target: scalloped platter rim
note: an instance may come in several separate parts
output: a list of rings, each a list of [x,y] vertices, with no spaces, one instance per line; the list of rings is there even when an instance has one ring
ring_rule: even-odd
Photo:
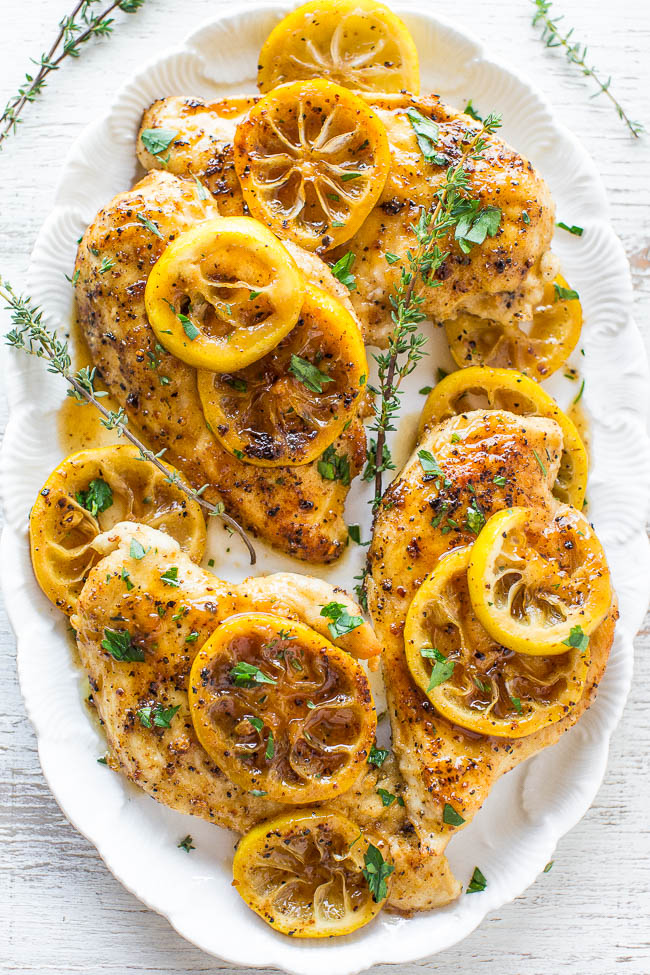
[[[632,318],[631,281],[622,246],[608,224],[605,192],[593,163],[574,136],[554,120],[548,104],[530,83],[485,56],[479,41],[421,7],[394,5],[413,31],[420,54],[424,90],[437,90],[445,100],[460,107],[471,97],[478,109],[504,112],[504,137],[528,156],[550,184],[562,219],[586,227],[582,238],[557,232],[554,243],[569,281],[580,291],[586,323],[581,344],[586,354],[573,360],[586,378],[584,401],[591,432],[590,514],[606,546],[620,602],[621,617],[607,671],[594,706],[563,739],[498,782],[476,819],[449,844],[450,864],[465,884],[477,862],[488,878],[487,890],[438,911],[408,919],[385,914],[355,934],[329,942],[292,941],[273,932],[245,907],[231,885],[232,834],[164,807],[96,762],[106,745],[84,706],[84,683],[67,638],[67,624],[39,592],[30,565],[26,525],[32,498],[62,454],[57,439],[57,412],[64,395],[59,381],[45,372],[42,363],[4,354],[10,417],[2,449],[0,480],[6,517],[0,548],[0,573],[8,611],[18,641],[17,660],[22,694],[38,738],[40,761],[49,786],[66,816],[95,846],[113,874],[143,902],[166,917],[181,935],[212,955],[238,965],[280,968],[296,975],[352,975],[376,964],[414,962],[459,942],[491,912],[521,894],[544,868],[561,836],[579,820],[594,799],[605,770],[610,736],[620,717],[631,681],[634,635],[642,620],[650,587],[650,558],[644,527],[650,471],[650,449],[645,431],[649,378],[643,343]],[[65,329],[72,311],[70,289],[64,275],[73,264],[76,240],[98,209],[137,178],[134,143],[141,112],[154,98],[176,93],[213,97],[254,89],[255,57],[267,33],[289,6],[282,3],[248,8],[242,5],[195,30],[182,46],[155,59],[121,90],[107,115],[89,126],[74,144],[64,164],[53,211],[45,221],[34,248],[28,278],[29,291],[44,310],[46,322]],[[210,542],[222,554],[216,569],[235,581],[248,573],[242,551],[223,554],[222,536]],[[350,583],[361,556],[357,551],[321,574]],[[263,571],[309,569],[266,551],[260,561]],[[405,398],[405,415],[414,427],[423,364]],[[361,493],[347,505],[348,520],[368,526],[366,498]],[[567,379],[553,377],[548,387],[563,405],[576,394]],[[430,329],[431,362],[446,366],[448,355]],[[197,849],[188,857],[177,849],[178,839],[191,831]]]

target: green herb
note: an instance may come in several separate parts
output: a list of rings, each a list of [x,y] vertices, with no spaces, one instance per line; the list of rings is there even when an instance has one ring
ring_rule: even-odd
[[[341,221],[335,220],[333,220],[331,224],[332,228],[340,228],[345,226],[345,223]]]
[[[426,450],[421,450],[417,452],[420,464],[425,474],[432,475],[436,477],[443,477],[444,474],[433,454]]]
[[[260,291],[250,291],[249,298],[249,300],[253,300],[260,296],[262,292]]]
[[[183,849],[187,853],[196,848],[193,844],[192,836],[188,834],[178,843],[177,848]]]
[[[486,522],[485,516],[475,496],[473,496],[468,507],[466,515],[466,524],[469,531],[476,535],[479,534]]]
[[[106,255],[102,260],[101,265],[99,269],[99,273],[102,274],[106,273],[110,270],[115,266],[116,262]]]
[[[343,485],[349,485],[351,478],[349,459],[347,454],[338,455],[333,445],[329,445],[323,453],[317,464],[317,469],[320,475],[326,480],[340,480]]]
[[[184,642],[186,643],[193,643],[197,641],[199,635],[197,630],[195,630],[189,633]]]
[[[552,4],[551,0],[534,0],[537,9],[532,22],[534,26],[540,24],[544,27],[541,36],[547,48],[553,48],[562,47],[569,62],[576,65],[584,76],[591,78],[597,87],[596,95],[605,95],[613,105],[619,117],[624,123],[634,137],[639,138],[645,130],[643,124],[631,120],[611,91],[611,76],[604,82],[594,66],[589,66],[587,62],[587,47],[574,40],[572,28],[565,34],[561,33],[558,26],[560,17],[552,19],[550,15]]]
[[[249,790],[251,795],[258,797],[262,797],[267,795],[267,792],[263,790],[256,789],[252,789],[250,790]]]
[[[227,379],[226,380],[227,384],[232,388],[239,392],[247,392],[248,386],[246,381],[238,377],[232,377]]]
[[[394,866],[386,863],[379,849],[370,843],[364,858],[365,867],[362,871],[363,875],[367,882],[375,903],[379,903],[386,898],[388,891],[386,880],[394,872]]]
[[[359,616],[352,616],[344,604],[332,601],[321,608],[320,615],[330,620],[328,627],[330,633],[333,640],[345,635],[364,624],[363,618]]]
[[[135,560],[141,560],[150,550],[149,546],[146,550],[136,538],[131,538],[129,554]]]
[[[544,868],[543,873],[548,873],[552,868],[554,864],[554,863],[553,859],[552,861],[548,862]]]
[[[473,679],[476,685],[482,692],[487,694],[491,693],[491,684],[482,680],[475,675]]]
[[[388,749],[380,749],[374,743],[371,747],[370,752],[368,756],[367,763],[377,767],[381,767],[391,753]]]
[[[402,797],[393,794],[382,788],[377,788],[377,794],[381,797],[383,807],[390,807],[396,800],[399,806],[404,806],[404,801]]]
[[[496,475],[493,479],[493,483],[498,486],[505,486],[507,482],[506,476],[500,475]]]
[[[157,237],[162,240],[165,240],[164,235],[160,231],[157,225],[149,219],[145,217],[141,212],[136,215],[136,220]]]
[[[101,647],[105,650],[117,661],[142,662],[145,658],[143,650],[139,647],[133,644],[128,630],[118,630],[110,628],[104,628],[104,638],[101,642]]]
[[[576,225],[572,225],[570,226],[563,222],[559,222],[555,225],[573,235],[580,236],[584,233],[584,228]]]
[[[178,579],[178,567],[172,566],[159,577],[164,584],[174,587],[180,587],[180,582]]]
[[[451,661],[435,648],[424,647],[419,650],[422,657],[435,660],[430,676],[429,684],[427,688],[427,694],[431,692],[434,688],[447,681],[452,676],[455,666],[455,662]]]
[[[419,389],[419,394],[423,395],[427,395],[432,392],[433,388],[433,387],[429,386],[425,386]]]
[[[555,301],[562,300],[579,300],[579,296],[578,292],[572,289],[567,289],[556,283],[558,282],[553,282],[553,286],[555,291]]]
[[[340,178],[341,181],[344,182],[350,181],[361,177],[362,174],[358,172],[348,172],[341,175]]]
[[[467,889],[467,893],[481,892],[487,888],[487,881],[480,869],[476,865],[472,877]]]
[[[529,225],[530,223],[530,218],[527,212],[526,210],[522,211],[522,219],[524,223],[524,224]]]
[[[503,212],[498,208],[492,206],[481,208],[478,200],[464,200],[456,204],[454,215],[456,219],[455,237],[463,253],[469,253],[473,246],[482,244],[487,237],[494,237],[499,229]]]
[[[193,174],[191,174],[194,181],[196,185],[198,195],[200,200],[204,201],[208,200],[210,195],[208,191],[201,181]]]
[[[122,581],[124,581],[127,591],[133,591],[134,585],[130,579],[130,575],[128,571],[123,566],[121,572],[121,577]]]
[[[439,137],[439,126],[432,120],[424,116],[416,108],[410,107],[406,113],[415,133],[418,145],[422,154],[427,161],[441,166],[447,166],[449,161],[446,155],[435,150],[435,146]]]
[[[348,534],[351,540],[357,544],[361,545],[360,526],[361,525],[356,524],[352,525],[348,525]]]
[[[334,380],[326,374],[322,372],[314,365],[307,360],[292,353],[289,371],[310,390],[317,393],[323,393],[323,384],[328,383]]]
[[[523,710],[521,703],[521,699],[516,697],[511,697],[510,699],[517,713],[521,714]]]
[[[455,433],[452,433],[451,438],[451,443],[455,444],[461,442],[461,439],[459,435]]]
[[[465,819],[461,816],[451,804],[445,802],[443,813],[443,822],[448,825],[455,826],[453,827],[459,826],[465,823]]]
[[[238,459],[243,460],[244,458],[244,452],[241,450],[237,448],[233,448],[233,452],[234,454]]]
[[[390,252],[385,252],[384,256],[389,265],[392,265],[400,261],[402,259],[397,255]]]
[[[356,256],[353,252],[349,251],[338,260],[331,268],[332,274],[344,285],[352,292],[356,290],[356,284],[355,277],[351,272]]]
[[[589,643],[589,636],[584,633],[581,626],[578,624],[571,628],[569,637],[565,640],[561,642],[568,647],[577,649],[583,653],[587,648]]]
[[[97,763],[102,765],[107,766],[108,764],[107,758],[104,756],[97,759]]]
[[[468,115],[472,118],[477,121],[482,122],[483,120],[479,114],[473,106],[471,98],[463,110],[464,114]]]
[[[151,154],[155,156],[159,156],[168,149],[172,142],[176,139],[179,132],[162,128],[157,129],[146,129],[141,132],[141,141],[145,149]],[[167,157],[160,161],[167,163],[170,157],[168,152]]]
[[[574,398],[573,403],[574,405],[578,403],[582,397],[584,390],[586,381],[583,379],[578,393],[576,397]]]
[[[84,491],[77,492],[75,496],[78,503],[84,508],[89,511],[94,518],[99,514],[111,507],[113,503],[113,496],[111,488],[107,482],[100,478],[90,480],[88,488]]]
[[[268,762],[273,759],[275,752],[274,737],[272,731],[269,731],[265,753],[265,757]]]
[[[536,450],[533,447],[533,453],[536,460],[544,477],[547,475],[547,471],[545,467]]]
[[[247,716],[247,719],[256,731],[261,732],[264,726],[264,722],[259,718],[255,716]]]
[[[230,676],[234,678],[234,682],[236,686],[244,686],[248,687],[257,684],[262,684],[277,685],[277,680],[268,676],[260,669],[255,665],[240,661],[230,670]]]
[[[147,706],[140,708],[137,712],[138,716],[142,725],[147,728],[157,727],[164,728],[170,728],[172,720],[180,708],[180,705],[172,706],[165,709],[159,702],[154,705]]]
[[[215,565],[215,560],[212,558],[211,557],[208,561],[208,567],[213,568]]]

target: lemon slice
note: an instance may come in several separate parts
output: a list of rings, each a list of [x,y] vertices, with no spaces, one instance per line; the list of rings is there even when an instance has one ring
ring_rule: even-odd
[[[477,617],[489,634],[502,645],[517,652],[531,654],[564,654],[569,646],[582,647],[607,613],[612,599],[610,575],[603,548],[586,518],[570,505],[560,505],[554,513],[516,507],[498,512],[489,519],[472,548],[467,576],[471,600]]]
[[[550,396],[534,381],[515,370],[474,366],[451,373],[438,383],[428,396],[419,421],[418,436],[422,437],[428,429],[453,416],[478,409],[505,410],[521,416],[543,416],[555,420],[561,428],[563,437],[563,451],[553,493],[560,501],[569,503],[581,511],[585,496],[588,472],[588,458],[583,442],[575,425]]]
[[[92,545],[96,536],[121,521],[136,521],[161,530],[175,538],[194,561],[199,562],[203,556],[206,542],[206,528],[200,505],[187,496],[153,465],[141,461],[139,450],[129,445],[119,445],[86,450],[70,455],[52,473],[38,494],[30,514],[30,540],[32,563],[38,583],[47,597],[68,616],[76,611],[77,599],[90,570],[102,558]],[[168,469],[174,474],[176,470],[167,463]]]
[[[365,91],[396,92],[407,90],[415,94],[419,93],[419,65],[416,47],[406,25],[384,5],[373,0],[316,0],[301,6],[286,16],[273,30],[262,47],[258,68],[258,88],[265,93],[282,83],[314,78],[326,78],[348,88]]]
[[[510,738],[526,736],[560,720],[577,704],[583,694],[590,660],[590,650],[565,647],[562,654],[546,656],[513,653],[494,640],[477,619],[469,596],[467,574],[472,546],[465,546],[442,558],[417,592],[408,610],[404,634],[407,663],[413,679],[441,715],[455,724],[479,734]]]
[[[375,917],[385,902],[393,866],[385,860],[381,842],[370,832],[360,830],[356,823],[338,813],[323,808],[278,817],[255,826],[240,840],[233,862],[233,885],[249,907],[278,932],[304,938],[320,938],[346,935],[365,925]]]
[[[145,300],[148,319],[160,343],[173,355],[194,367],[224,372],[245,366],[262,357],[283,339],[297,322],[304,290],[304,280],[291,255],[266,227],[249,217],[228,217],[204,221],[182,234],[168,246],[151,271],[146,285]]]
[[[385,126],[364,101],[347,89],[322,79],[282,85],[261,98],[237,128],[234,145],[235,166],[250,213],[266,224],[280,237],[288,237],[308,251],[328,250],[352,237],[379,199],[390,167],[390,152]]]

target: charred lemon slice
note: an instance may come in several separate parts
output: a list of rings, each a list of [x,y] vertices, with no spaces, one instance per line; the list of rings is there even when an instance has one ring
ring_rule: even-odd
[[[380,842],[368,831],[361,831],[357,824],[340,814],[324,809],[280,816],[255,826],[240,840],[233,862],[233,884],[247,905],[278,932],[304,938],[334,937],[348,934],[371,921],[381,909],[388,892],[388,880],[394,868],[384,860]]]
[[[258,88],[265,93],[282,83],[311,78],[326,78],[348,88],[365,91],[398,92],[405,89],[416,94],[419,90],[419,64],[415,44],[405,24],[384,5],[373,0],[313,0],[289,14],[271,32],[260,53],[258,71]]]
[[[186,495],[151,464],[141,461],[138,449],[127,444],[86,450],[69,456],[50,476],[39,493],[30,513],[30,541],[32,562],[37,581],[47,597],[68,616],[75,612],[77,599],[89,572],[102,556],[91,547],[96,536],[121,521],[136,521],[161,530],[174,537],[193,560],[199,562],[203,556],[206,542],[206,528],[200,505]]]
[[[189,698],[194,728],[203,747],[222,770],[241,787],[286,803],[306,803],[330,799],[350,787],[362,768],[371,747],[376,726],[373,703],[365,673],[356,660],[305,625],[273,614],[248,613],[235,616],[220,624],[196,656],[191,672]]]
[[[160,343],[173,355],[194,367],[223,372],[254,362],[275,346],[295,325],[301,308],[304,285],[302,276],[289,253],[267,228],[249,217],[228,217],[205,221],[182,234],[168,246],[150,273],[145,290],[145,302],[148,319]]]
[[[260,99],[237,128],[234,144],[235,166],[250,213],[266,224],[281,237],[288,237],[308,251],[329,249],[351,238],[378,200],[390,167],[390,151],[384,125],[363,100],[346,89],[322,79],[282,85]]]
[[[430,428],[450,417],[474,410],[505,410],[521,416],[543,416],[555,420],[561,428],[563,437],[563,451],[559,471],[552,491],[560,501],[569,503],[581,510],[584,501],[588,472],[588,460],[586,451],[577,429],[572,421],[558,406],[551,396],[534,381],[515,370],[483,367],[470,367],[452,373],[443,379],[429,394],[421,415],[418,431],[419,439]]]
[[[566,297],[577,294],[569,289],[566,281],[559,274],[553,282],[545,283],[542,304],[536,308],[529,329],[513,324],[505,324],[464,313],[444,324],[452,356],[459,367],[482,365],[517,369],[539,381],[546,379],[564,363],[577,344],[582,326],[582,311],[578,297]]]
[[[368,367],[362,338],[355,320],[339,302],[320,289],[308,285],[298,324],[272,351],[255,363],[231,373],[198,372],[198,387],[205,417],[215,435],[229,452],[250,463],[262,466],[307,464],[320,455],[339,435],[358,407],[358,399],[364,390]]]
[[[545,656],[514,653],[494,640],[477,619],[468,592],[467,573],[472,545],[446,555],[423,583],[410,605],[405,626],[405,647],[408,665],[414,680],[438,711],[453,723],[477,733],[512,738],[523,737],[562,719],[580,699],[583,693],[590,659],[589,650],[564,646],[562,654]]]
[[[472,549],[467,576],[471,600],[478,619],[494,639],[507,648],[522,653],[537,655],[566,653],[567,647],[587,645],[589,636],[607,614],[612,598],[610,575],[603,548],[586,518],[570,505],[560,505],[552,515],[520,507],[503,510],[493,515],[482,530]]]

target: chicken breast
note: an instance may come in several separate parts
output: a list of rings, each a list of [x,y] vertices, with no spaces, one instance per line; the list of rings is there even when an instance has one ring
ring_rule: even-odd
[[[425,577],[444,553],[474,541],[475,537],[466,525],[466,512],[475,499],[487,517],[500,509],[519,505],[553,510],[558,504],[550,491],[558,471],[562,445],[561,429],[552,419],[524,418],[505,412],[476,411],[444,421],[427,434],[417,449],[432,451],[447,479],[439,492],[426,477],[416,452],[386,493],[377,516],[373,540],[369,551],[368,604],[377,634],[383,645],[383,666],[394,748],[406,786],[405,799],[408,812],[426,849],[441,853],[455,829],[443,822],[444,805],[449,802],[467,822],[476,814],[497,778],[554,741],[573,725],[592,701],[609,655],[617,613],[615,604],[590,639],[591,662],[584,696],[565,718],[527,737],[516,739],[489,737],[467,732],[443,718],[414,683],[406,661],[403,631],[409,605]],[[435,518],[442,511],[454,521],[453,531],[445,519]],[[504,486],[495,485],[494,476],[507,479]],[[537,458],[545,458],[543,471]]]
[[[227,511],[245,527],[282,550],[308,562],[331,562],[342,553],[348,538],[342,510],[350,486],[341,480],[326,480],[318,473],[317,460],[305,466],[264,468],[250,465],[227,453],[207,427],[197,389],[196,370],[163,350],[148,322],[143,299],[148,274],[168,243],[198,221],[219,215],[213,202],[205,201],[196,183],[154,171],[129,191],[118,195],[95,219],[80,242],[76,264],[75,289],[81,330],[88,344],[98,373],[118,404],[126,411],[130,422],[155,452],[166,449],[166,458],[181,470],[196,490],[208,483],[204,496],[212,502],[224,501]],[[359,415],[333,444],[338,455],[347,455],[352,480],[365,462],[365,433]],[[342,288],[319,258],[291,248],[308,278],[338,296]]]
[[[171,537],[145,526],[123,522],[94,542],[103,557],[91,572],[81,594],[76,615],[72,618],[82,665],[88,674],[94,703],[106,733],[110,755],[107,763],[163,804],[241,833],[260,821],[292,808],[253,794],[232,783],[203,750],[195,733],[188,705],[188,677],[195,654],[220,621],[236,612],[275,611],[307,623],[331,639],[326,621],[320,614],[321,605],[333,599],[345,602],[355,614],[360,608],[338,590],[310,577],[282,574],[254,579],[233,587],[193,564]],[[440,906],[457,896],[460,891],[444,857],[424,855],[404,807],[396,802],[384,807],[378,787],[400,796],[404,787],[392,757],[379,768],[369,765],[352,788],[327,804],[352,818],[362,828],[371,826],[386,840],[396,867],[391,886],[390,906],[404,912]],[[114,628],[117,622],[144,651],[145,660],[134,663],[117,661],[101,647],[106,627]],[[157,703],[180,707],[170,728],[145,728],[136,716],[139,708]],[[368,657],[381,649],[370,626],[366,624],[336,643],[346,649],[354,639],[356,650]],[[166,586],[160,577],[174,565],[177,569],[178,586]],[[131,542],[135,537],[147,554],[138,559],[131,556]],[[123,580],[127,571],[131,589]]]
[[[462,312],[499,322],[520,323],[532,320],[533,309],[541,300],[544,281],[554,277],[560,265],[549,250],[554,226],[554,206],[548,187],[528,161],[495,136],[488,136],[482,160],[467,163],[468,193],[484,206],[498,207],[503,214],[498,234],[464,255],[452,240],[439,243],[449,254],[436,275],[438,286],[424,289],[423,312],[435,322],[452,320]],[[390,172],[378,202],[354,237],[326,256],[331,263],[348,252],[353,252],[356,287],[350,296],[369,343],[384,346],[391,328],[389,295],[399,276],[400,264],[388,264],[385,254],[403,256],[416,246],[412,228],[422,208],[429,209],[450,165],[458,161],[465,141],[478,131],[479,122],[442,104],[436,95],[416,97],[406,94],[384,95],[362,94],[386,126],[392,157]],[[257,98],[241,96],[211,103],[176,96],[157,101],[144,113],[141,130],[161,128],[178,133],[163,162],[148,152],[138,138],[138,158],[146,169],[164,167],[179,175],[194,174],[206,183],[223,214],[247,213],[234,168],[232,145],[236,126]],[[425,162],[407,113],[410,107],[438,124],[438,148],[445,158],[445,166]]]

